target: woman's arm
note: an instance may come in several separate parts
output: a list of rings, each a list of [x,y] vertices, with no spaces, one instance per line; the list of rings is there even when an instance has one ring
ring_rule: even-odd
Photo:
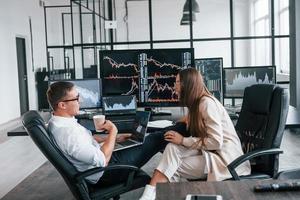
[[[205,99],[201,101],[201,103],[199,107],[200,111],[202,114],[206,128],[207,129],[208,137],[204,139],[204,144],[201,142],[199,138],[195,137],[187,137],[183,138],[182,143],[184,146],[189,147],[200,149],[211,150],[217,150],[221,148],[223,143],[223,138],[222,119],[222,115],[218,106],[214,100],[210,98],[205,98],[204,96]]]

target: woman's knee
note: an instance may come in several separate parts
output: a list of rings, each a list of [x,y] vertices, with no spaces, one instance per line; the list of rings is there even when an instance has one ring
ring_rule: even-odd
[[[168,143],[165,149],[165,151],[170,152],[175,152],[179,151],[179,145],[171,143]]]

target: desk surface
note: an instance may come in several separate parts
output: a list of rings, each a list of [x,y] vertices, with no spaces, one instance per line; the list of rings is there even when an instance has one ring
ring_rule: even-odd
[[[23,126],[19,126],[21,127],[18,127],[14,129],[7,132],[7,136],[28,136],[28,135],[24,127]]]
[[[156,199],[159,200],[185,200],[186,195],[191,193],[196,194],[218,194],[223,196],[223,200],[277,200],[288,199],[290,200],[295,199],[300,199],[300,191],[271,192],[265,192],[257,193],[253,191],[253,187],[257,184],[262,183],[272,183],[285,182],[287,181],[267,180],[262,181],[248,180],[242,181],[232,181],[210,182],[191,182],[171,183],[157,184],[157,194]]]
[[[289,107],[289,112],[288,114],[285,128],[300,128],[300,111],[295,108],[296,107],[290,106]],[[171,110],[173,115],[161,116],[155,116],[151,119],[154,120],[166,119],[169,120],[177,120],[181,117],[183,113],[182,113],[179,108]],[[23,136],[28,135],[25,130],[20,123],[20,126],[14,129],[7,132],[7,135],[10,136]],[[88,127],[93,127],[93,122],[90,120],[83,120],[82,123]],[[45,118],[47,122],[50,117],[50,116],[49,112],[46,112],[42,113],[44,118]]]

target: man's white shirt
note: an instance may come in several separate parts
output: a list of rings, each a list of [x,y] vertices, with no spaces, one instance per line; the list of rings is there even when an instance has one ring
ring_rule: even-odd
[[[105,166],[106,161],[103,153],[100,149],[100,146],[96,140],[92,136],[91,132],[79,124],[75,118],[69,118],[57,116],[53,115],[49,121],[48,128],[54,139],[56,143],[60,149],[67,158],[75,167],[79,171],[85,171],[92,168]],[[97,183],[97,182],[103,173],[98,173],[87,177],[87,180],[92,183]]]

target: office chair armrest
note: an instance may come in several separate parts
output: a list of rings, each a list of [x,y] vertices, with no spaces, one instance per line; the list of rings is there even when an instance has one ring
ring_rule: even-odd
[[[253,151],[245,154],[239,157],[230,163],[227,167],[232,176],[234,180],[240,180],[240,179],[235,169],[241,164],[244,162],[253,158],[265,155],[274,154],[280,154],[284,152],[278,148],[274,148],[272,149],[265,149]]]
[[[96,173],[102,172],[103,171],[114,170],[127,169],[133,171],[139,171],[140,169],[134,166],[128,165],[109,165],[105,167],[98,167],[87,170],[83,172],[78,173],[76,177],[77,180],[80,181],[85,178]]]

